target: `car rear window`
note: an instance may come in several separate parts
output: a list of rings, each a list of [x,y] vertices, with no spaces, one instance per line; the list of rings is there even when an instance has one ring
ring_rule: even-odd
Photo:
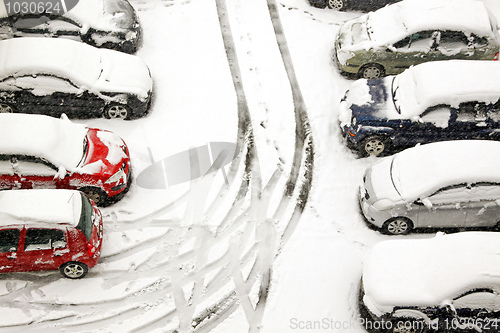
[[[82,198],[82,209],[79,224],[77,225],[77,229],[81,231],[84,234],[89,242],[92,234],[93,221],[92,223],[93,208],[88,198],[82,193],[80,193],[80,194]]]
[[[0,252],[2,253],[9,252],[13,252],[17,251],[18,245],[19,244],[20,230],[18,229],[8,229],[6,230],[0,230]]]

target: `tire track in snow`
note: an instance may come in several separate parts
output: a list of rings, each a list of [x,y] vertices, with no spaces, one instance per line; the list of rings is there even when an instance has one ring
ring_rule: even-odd
[[[235,303],[239,301],[246,315],[250,332],[258,332],[263,315],[268,291],[272,276],[272,268],[273,260],[290,237],[295,229],[307,201],[312,183],[312,174],[314,163],[314,148],[307,111],[294,70],[291,56],[289,51],[275,0],[267,0],[268,7],[276,38],[292,91],[296,127],[295,132],[295,152],[293,160],[292,170],[287,181],[282,200],[277,208],[273,218],[279,220],[283,219],[285,211],[291,202],[295,192],[297,195],[295,208],[291,217],[286,224],[283,234],[278,237],[274,235],[276,231],[275,227],[264,223],[268,227],[263,229],[262,235],[265,239],[267,233],[268,239],[261,242],[267,246],[262,252],[253,269],[258,272],[261,278],[257,300],[254,305],[249,302],[248,296],[250,291],[245,289],[247,285],[241,275],[241,269],[233,271],[233,279],[236,285],[236,297],[231,300]],[[225,0],[216,0],[223,37],[226,47],[229,63],[234,65],[237,58],[232,34],[230,32]],[[233,72],[233,80],[237,89],[240,83],[241,73],[238,69]],[[281,240],[279,249],[275,254],[274,247],[277,239]],[[231,254],[238,253],[237,247],[233,242]],[[231,305],[226,311],[235,311],[237,307]],[[233,255],[233,263],[238,261],[237,255]],[[213,328],[213,323],[205,324],[207,328]],[[216,322],[217,315],[209,319]],[[264,215],[263,220],[268,221]],[[264,213],[266,209],[260,209]],[[299,180],[300,175],[303,179]]]

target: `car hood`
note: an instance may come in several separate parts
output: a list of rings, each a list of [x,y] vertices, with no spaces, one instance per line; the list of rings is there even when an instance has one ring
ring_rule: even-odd
[[[392,164],[394,159],[392,156],[384,158],[366,171],[365,178],[366,176],[365,186],[370,196],[369,203],[374,203],[379,200],[387,199],[397,204],[404,203],[404,201],[395,186],[392,171]]]
[[[396,111],[392,97],[391,85],[393,77],[385,77],[383,78],[369,80],[361,79],[354,82],[346,93],[345,97],[342,103],[344,104],[339,114],[341,124],[348,124],[352,116],[356,117],[358,123],[362,122],[377,121],[386,121],[389,119],[399,119],[403,117]]]
[[[103,17],[108,19],[112,24],[118,28],[128,30],[133,30],[138,28],[138,22],[135,11],[128,1],[124,0],[104,0],[104,13]]]
[[[106,93],[123,93],[136,95],[139,100],[144,101],[149,97],[152,89],[152,80],[148,66],[139,57],[112,50],[101,49],[101,61],[102,71],[97,81],[93,87],[93,92],[97,93],[101,92]]]
[[[63,15],[81,24],[83,28],[92,28],[97,30],[112,31],[126,31],[136,29],[138,25],[136,14],[132,6],[126,0],[80,0],[76,6]]]
[[[355,19],[347,21],[340,27],[337,42],[337,47],[344,50],[356,50],[364,48],[370,48],[372,42],[369,35],[367,28],[368,15],[366,14]]]
[[[92,174],[100,173],[104,175],[111,175],[118,171],[123,165],[123,163],[128,163],[129,161],[128,151],[124,142],[119,136],[111,132],[94,128],[88,130],[88,149],[85,160],[81,167],[77,170],[81,173]]]

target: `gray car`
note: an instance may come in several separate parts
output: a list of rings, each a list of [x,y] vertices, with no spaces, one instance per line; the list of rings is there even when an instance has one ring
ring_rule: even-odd
[[[465,0],[405,0],[348,21],[340,27],[333,54],[340,70],[345,73],[355,74],[362,78],[369,79],[398,74],[413,65],[431,61],[458,59],[467,60],[498,60],[500,41],[496,19],[481,1]]]
[[[411,148],[382,160],[366,170],[360,190],[360,203],[363,213],[368,221],[389,234],[405,234],[415,228],[458,228],[493,227],[498,226],[500,219],[500,171],[498,167],[500,160],[500,142],[483,140],[460,140],[432,143]]]

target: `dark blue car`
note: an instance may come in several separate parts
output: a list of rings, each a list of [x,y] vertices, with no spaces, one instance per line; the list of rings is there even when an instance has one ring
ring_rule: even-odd
[[[327,7],[338,10],[357,10],[366,12],[376,10],[385,6],[389,4],[395,3],[401,0],[309,0],[310,4],[314,6],[319,8],[323,8]]]
[[[361,79],[354,82],[341,101],[339,111],[339,119],[342,132],[348,146],[364,155],[381,155],[395,149],[442,140],[477,139],[500,140],[500,63],[492,61],[479,61],[454,60],[430,62],[412,67],[399,75],[369,80]]]

